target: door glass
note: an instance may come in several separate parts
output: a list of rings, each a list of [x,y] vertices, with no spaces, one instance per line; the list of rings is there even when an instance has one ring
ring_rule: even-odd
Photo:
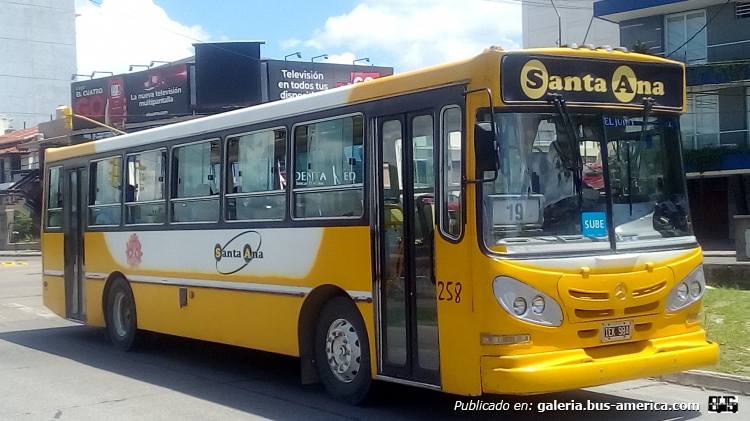
[[[443,234],[455,239],[460,237],[463,226],[461,204],[462,204],[461,193],[462,160],[461,117],[460,107],[454,107],[444,110],[442,117],[442,141],[441,145],[443,162],[441,213],[442,217],[441,225]]]
[[[433,139],[433,120],[430,115],[416,116],[412,121],[411,132],[411,139],[413,147],[414,181],[414,267],[416,300],[417,340],[419,366],[426,369],[435,370],[439,368],[436,291],[433,279],[434,220],[435,210],[435,197]]]
[[[81,259],[82,245],[82,231],[84,223],[83,218],[86,206],[82,206],[81,188],[82,178],[82,170],[76,169],[68,172],[68,191],[65,196],[68,203],[64,203],[62,207],[68,209],[69,217],[63,220],[63,225],[65,240],[64,252],[65,256],[65,277],[66,309],[67,317],[77,319],[83,318],[82,303],[83,293],[81,284],[82,276],[82,263]]]
[[[79,230],[78,224],[79,220],[78,214],[79,210],[79,190],[78,186],[79,182],[78,177],[78,171],[73,171],[70,173],[71,201],[71,215],[73,244],[74,244],[71,251],[73,256],[73,280],[71,312],[77,314],[79,311],[79,288],[78,279],[80,279],[79,266],[78,234]]]
[[[402,126],[400,121],[396,120],[385,121],[382,127],[383,159],[383,179],[382,186],[383,190],[384,222],[383,232],[384,240],[384,262],[383,279],[385,302],[385,311],[383,316],[385,321],[386,355],[389,365],[405,366],[407,353],[406,340],[406,289],[404,267],[404,229],[403,186],[402,173],[400,165],[402,161]]]

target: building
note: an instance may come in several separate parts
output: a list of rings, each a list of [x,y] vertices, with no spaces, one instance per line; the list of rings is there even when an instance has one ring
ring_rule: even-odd
[[[15,131],[10,131],[4,135],[0,136],[0,190],[4,190],[22,178],[31,170],[39,168],[39,160],[38,147],[35,146],[42,137],[37,126],[29,128]]]
[[[76,41],[74,0],[35,0],[13,1],[0,0],[0,118],[4,116],[11,120],[12,127],[16,129],[31,127],[48,120],[58,106],[70,102],[70,85],[71,75],[76,73]]]
[[[522,35],[524,48],[547,47],[575,44],[590,44],[596,46],[608,45],[612,47],[620,46],[619,35],[619,28],[617,24],[594,18],[593,13],[593,0],[522,0]]]
[[[734,234],[733,215],[750,213],[750,139],[748,132],[750,112],[750,2],[736,2],[724,0],[602,0],[594,3],[594,17],[619,24],[622,45],[637,45],[644,52],[684,62],[687,66],[687,112],[681,119],[684,153],[695,234],[703,244],[720,242],[730,247]]]
[[[34,224],[39,225],[38,216],[41,210],[41,182],[39,176],[39,145],[43,137],[36,126],[29,128],[10,132],[0,137],[0,249],[13,248],[19,239],[13,236],[14,228],[14,222],[19,214],[28,215],[34,220]]]

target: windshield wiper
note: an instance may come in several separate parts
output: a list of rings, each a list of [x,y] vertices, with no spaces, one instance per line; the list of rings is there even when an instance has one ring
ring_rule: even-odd
[[[644,112],[642,124],[642,128],[638,145],[639,151],[645,141],[648,123],[648,119],[650,115],[651,109],[655,101],[652,97],[648,97],[643,98]],[[630,142],[626,142],[627,154],[627,167],[628,189],[628,201],[630,214],[632,217],[633,211],[633,203],[632,182],[633,178],[631,175],[631,163]],[[640,166],[640,159],[639,164]]]
[[[570,151],[570,157],[566,157],[568,161],[572,158],[573,162],[568,164],[573,168],[568,168],[573,174],[575,191],[578,197],[578,206],[580,210],[582,199],[582,169],[583,165],[580,150],[578,136],[567,109],[565,101],[561,94],[555,93],[547,93],[547,101],[553,103],[559,116],[562,121],[564,131],[568,140],[568,147]]]

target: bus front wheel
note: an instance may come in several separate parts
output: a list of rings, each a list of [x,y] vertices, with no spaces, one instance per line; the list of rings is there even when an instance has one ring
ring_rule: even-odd
[[[368,395],[372,384],[368,335],[364,322],[355,304],[347,298],[337,297],[329,301],[323,308],[318,319],[316,330],[315,351],[316,363],[321,380],[329,394],[339,401],[354,405],[363,402]]]
[[[127,352],[136,349],[140,335],[137,326],[136,310],[135,303],[132,291],[127,281],[121,277],[114,280],[109,292],[107,300],[106,323],[110,339],[117,348]]]

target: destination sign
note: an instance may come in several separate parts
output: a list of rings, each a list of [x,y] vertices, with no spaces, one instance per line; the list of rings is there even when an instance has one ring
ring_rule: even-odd
[[[547,104],[548,93],[560,93],[568,104],[595,105],[643,105],[643,99],[649,97],[655,100],[653,108],[683,109],[684,71],[680,64],[651,63],[617,60],[607,60],[567,57],[537,54],[507,53],[502,57],[501,76],[501,97],[506,104],[531,103]]]

